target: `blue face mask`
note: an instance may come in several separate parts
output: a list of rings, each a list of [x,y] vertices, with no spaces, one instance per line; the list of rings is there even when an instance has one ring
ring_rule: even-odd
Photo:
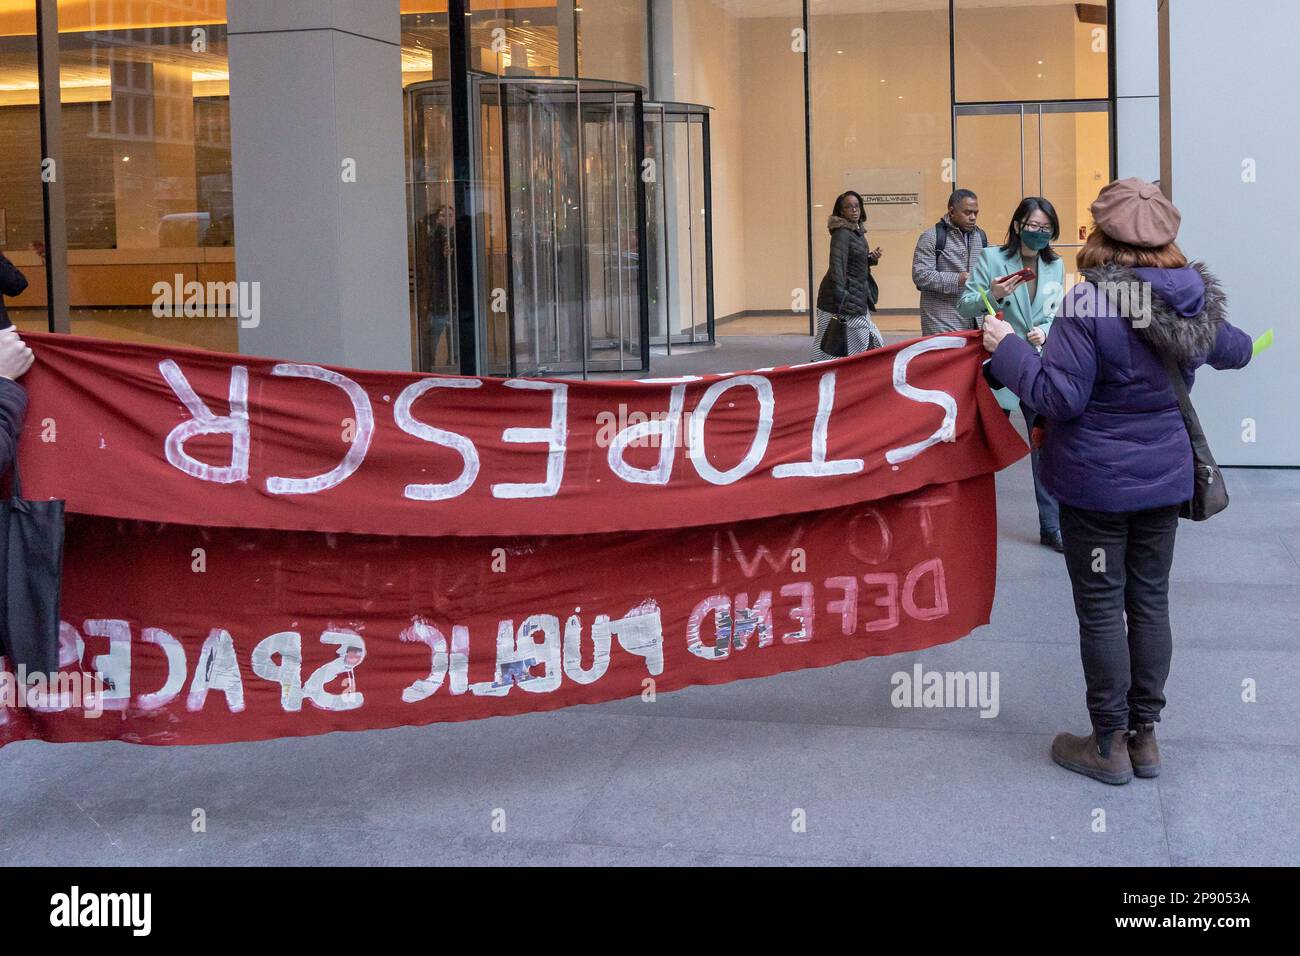
[[[1025,246],[1035,251],[1040,251],[1047,247],[1051,241],[1051,237],[1050,232],[1022,229],[1020,234],[1021,240]]]

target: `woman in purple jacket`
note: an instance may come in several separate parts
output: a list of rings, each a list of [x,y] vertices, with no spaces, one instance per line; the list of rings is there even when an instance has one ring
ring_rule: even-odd
[[[1060,503],[1062,535],[1078,620],[1092,735],[1059,734],[1052,743],[1052,758],[1061,766],[1113,785],[1159,774],[1160,764],[1153,728],[1163,709],[1172,648],[1168,601],[1168,584],[1180,507],[1193,496],[1193,461],[1190,442],[1164,360],[1172,357],[1190,388],[1196,367],[1243,368],[1252,358],[1251,338],[1225,320],[1225,297],[1216,279],[1200,264],[1190,264],[1175,243],[1181,215],[1155,185],[1130,178],[1105,187],[1091,207],[1096,225],[1077,259],[1084,279],[1067,294],[1041,357],[1004,322],[989,318],[984,325],[984,343],[993,354],[989,371],[1046,419],[1040,466],[1044,483]]]

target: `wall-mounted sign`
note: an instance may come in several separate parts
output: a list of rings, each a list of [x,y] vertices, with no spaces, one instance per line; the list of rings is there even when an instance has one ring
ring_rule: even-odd
[[[855,190],[861,194],[865,205],[868,229],[901,230],[918,230],[922,229],[923,175],[919,169],[856,169],[844,171],[842,178],[842,188]]]

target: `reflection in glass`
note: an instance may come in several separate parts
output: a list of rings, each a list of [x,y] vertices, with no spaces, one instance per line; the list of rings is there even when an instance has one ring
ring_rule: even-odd
[[[494,78],[474,75],[470,82],[473,153],[471,157],[470,224],[475,255],[475,300],[484,370],[491,375],[564,375],[596,370],[629,370],[642,368],[643,317],[640,249],[644,210],[639,191],[641,106],[638,94],[626,86],[585,81]],[[412,175],[412,222],[435,222],[412,240],[417,249],[416,298],[421,302],[442,300],[439,252],[436,213],[446,203],[450,174],[449,134],[445,130],[449,83],[433,80],[409,87],[413,171],[443,170]],[[455,330],[441,337],[434,326],[441,314],[421,304],[416,314],[429,317],[429,361],[442,361],[441,342],[455,340]],[[455,296],[449,287],[445,297],[454,313]],[[454,267],[454,252],[445,261],[448,271]]]
[[[226,15],[225,0],[174,0],[168,3],[122,3],[109,0],[60,3],[59,62],[72,328],[74,332],[228,350],[237,348],[237,314],[229,307],[205,300],[202,316],[156,305],[155,283],[231,283],[235,278]]]
[[[468,62],[471,70],[504,77],[553,77],[574,74],[574,40],[573,0],[534,0],[526,5],[515,3],[494,3],[477,0],[470,5]]]

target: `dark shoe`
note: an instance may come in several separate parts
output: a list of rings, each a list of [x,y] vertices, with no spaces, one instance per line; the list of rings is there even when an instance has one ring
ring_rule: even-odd
[[[1133,771],[1138,777],[1151,778],[1158,776],[1161,768],[1159,749],[1157,745],[1153,723],[1138,724],[1135,730],[1131,731],[1127,741],[1127,747]]]
[[[1064,549],[1061,531],[1057,530],[1052,532],[1040,532],[1040,544],[1051,547],[1059,553],[1063,553]]]
[[[1062,767],[1111,785],[1122,785],[1131,781],[1133,772],[1126,741],[1127,731],[1115,731],[1110,734],[1110,750],[1107,756],[1101,755],[1094,735],[1078,736],[1066,733],[1058,734],[1052,744],[1051,753],[1053,760]]]

